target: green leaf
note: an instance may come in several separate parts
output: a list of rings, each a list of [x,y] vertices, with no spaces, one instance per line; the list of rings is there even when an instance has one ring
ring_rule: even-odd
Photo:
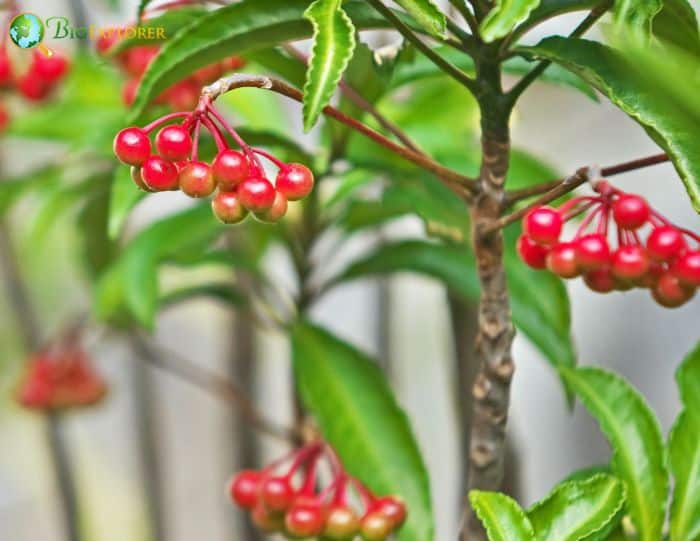
[[[580,469],[575,471],[566,477],[562,482],[563,483],[574,481],[582,481],[599,474],[611,474],[610,466],[606,464],[602,465],[596,465]]]
[[[670,156],[689,194],[696,211],[700,212],[700,139],[696,138],[697,119],[680,110],[672,100],[667,99],[667,95],[643,79],[635,68],[614,50],[596,42],[579,39],[552,37],[544,40],[534,47],[519,48],[521,52],[552,60],[575,72],[600,91],[634,120],[641,124],[650,135]]]
[[[118,248],[115,242],[108,237],[108,227],[110,196],[110,185],[106,182],[94,183],[88,192],[78,217],[78,231],[82,239],[82,254],[91,278],[95,280],[113,260]]]
[[[146,8],[153,0],[140,0],[139,3],[137,11],[137,15],[136,20],[140,22],[142,18]]]
[[[341,0],[315,0],[303,14],[312,24],[314,29],[313,44],[304,88],[303,107],[304,127],[307,132],[314,126],[323,109],[329,102],[353,54],[355,46],[355,29],[350,19],[341,6]]]
[[[596,367],[581,367],[577,369],[560,368],[561,374],[586,407],[591,415],[595,417],[613,449],[611,464],[613,473],[626,483],[628,510],[639,533],[639,541],[659,541],[662,535],[668,486],[667,474],[664,463],[663,446],[658,421],[648,407],[643,398],[629,383],[619,376]]]
[[[539,4],[540,0],[497,0],[494,6],[489,12],[480,24],[480,33],[485,42],[492,42],[507,35],[519,24],[527,19],[529,15]]]
[[[164,44],[160,53],[150,65],[141,82],[133,108],[131,121],[135,121],[142,113],[151,100],[170,85],[197,69],[234,54],[242,54],[252,51],[264,50],[285,42],[310,38],[313,26],[302,16],[308,5],[308,0],[244,0],[211,12],[184,28]],[[363,2],[351,1],[343,5],[344,9],[358,29],[382,28],[387,26],[387,22]]]
[[[642,30],[645,34],[651,32],[652,21],[662,8],[664,0],[615,0],[613,7],[613,19],[616,27],[629,29],[629,28]]]
[[[700,362],[700,343],[694,350],[685,359],[677,372],[676,377],[683,407],[669,435],[668,448],[668,456],[669,468],[675,480],[670,515],[671,541],[697,541],[700,537]]]
[[[245,294],[230,283],[208,283],[199,285],[187,286],[176,288],[165,293],[160,298],[159,303],[161,307],[168,307],[183,302],[202,297],[208,298],[219,301],[226,305],[237,307],[245,304]]]
[[[532,28],[542,23],[551,18],[559,16],[568,13],[579,11],[588,11],[607,0],[541,0],[536,8],[531,12],[526,21],[516,28],[513,34],[513,39],[518,38]]]
[[[469,494],[469,500],[478,517],[485,527],[489,541],[535,541],[533,528],[524,512],[513,499],[501,493],[472,490]]]
[[[543,500],[535,504],[528,512],[528,517],[532,523],[537,541],[602,541],[619,523],[625,503],[625,489],[623,484],[611,475],[599,474],[585,480],[565,482],[559,485]]]
[[[396,3],[402,7],[416,20],[419,25],[435,36],[444,36],[446,29],[446,17],[434,3],[430,0],[396,0]]]
[[[324,437],[334,447],[348,471],[368,485],[374,492],[384,495],[395,494],[403,498],[410,510],[407,521],[397,535],[401,541],[427,541],[433,539],[433,523],[428,475],[407,417],[401,409],[377,363],[361,352],[322,329],[302,321],[293,327],[292,338],[294,372],[298,388],[304,403],[314,415]]]
[[[155,37],[144,34],[133,37],[120,40],[112,47],[109,50],[109,55],[114,56],[132,47],[140,45],[153,45],[167,40],[183,27],[191,23],[198,18],[208,13],[208,10],[201,6],[184,6],[176,9],[170,9],[158,16],[154,17],[142,22],[138,27],[147,30],[151,28],[161,30],[161,33],[156,32]]]
[[[652,34],[666,43],[670,43],[695,56],[700,56],[700,40],[697,17],[694,9],[687,0],[664,0],[662,9],[652,21]]]
[[[109,203],[109,211],[108,232],[110,240],[118,238],[131,210],[148,194],[137,187],[131,177],[130,168],[125,166],[118,166],[115,171],[111,185],[111,193]]]

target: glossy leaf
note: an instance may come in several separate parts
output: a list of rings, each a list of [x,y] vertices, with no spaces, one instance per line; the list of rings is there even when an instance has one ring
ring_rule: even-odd
[[[405,9],[417,22],[421,26],[433,35],[440,36],[444,35],[446,27],[446,17],[434,3],[430,0],[396,0],[396,3]]]
[[[535,541],[533,528],[524,512],[516,502],[505,494],[473,490],[469,494],[469,499],[471,504],[487,533],[489,541]]]
[[[654,18],[660,11],[665,0],[615,0],[613,7],[613,19],[617,27],[640,29],[646,33],[651,31],[652,22]]]
[[[496,0],[495,4],[480,24],[480,34],[484,41],[491,42],[501,38],[507,35],[520,23],[526,20],[531,12],[539,5],[540,0]]]
[[[625,489],[623,484],[611,475],[599,474],[584,480],[571,481],[560,484],[543,500],[535,504],[528,512],[528,517],[533,526],[537,541],[603,541],[619,522],[625,504]]]
[[[670,515],[670,532],[672,541],[695,541],[700,539],[700,343],[686,358],[677,372],[676,377],[681,397],[683,408],[670,433],[668,444],[668,456],[669,468],[675,480]]]
[[[581,367],[577,369],[560,368],[563,377],[601,427],[613,450],[611,465],[613,473],[626,484],[627,492],[628,510],[637,529],[640,541],[658,541],[662,536],[668,485],[667,473],[665,468],[663,446],[658,422],[640,394],[622,377],[595,367]]]
[[[302,16],[309,4],[307,0],[244,0],[211,12],[184,28],[164,44],[160,53],[150,65],[143,78],[133,107],[132,120],[138,118],[152,99],[169,86],[195,70],[234,54],[242,54],[252,51],[264,50],[285,42],[309,38],[312,33],[312,24]],[[387,22],[363,2],[355,0],[342,5],[358,29],[378,28],[387,27]]]
[[[303,14],[311,22],[314,29],[313,42],[304,89],[303,107],[304,127],[306,131],[310,130],[318,119],[323,109],[329,102],[353,54],[355,46],[355,29],[350,19],[341,6],[341,0],[315,0]]]
[[[662,9],[652,21],[652,31],[653,35],[666,43],[670,43],[695,56],[700,56],[700,40],[697,17],[694,9],[687,0],[664,0]]]
[[[313,414],[325,439],[334,447],[348,471],[360,479],[378,494],[400,494],[410,511],[407,521],[398,534],[398,539],[405,541],[425,541],[433,539],[433,523],[428,475],[407,417],[401,409],[377,363],[358,350],[318,327],[301,322],[294,327],[292,334],[293,360],[294,372],[298,388],[305,405]]]
[[[544,40],[534,47],[519,49],[536,57],[549,59],[571,69],[604,94],[616,105],[645,128],[650,135],[670,156],[689,194],[696,211],[700,212],[700,141],[695,135],[697,124],[696,119],[680,110],[673,101],[667,99],[667,95],[643,80],[635,68],[613,49],[595,42],[579,39],[552,37]]]
[[[148,194],[137,187],[132,180],[129,167],[119,165],[115,170],[111,186],[111,191],[109,207],[109,213],[108,232],[110,240],[118,238],[131,210]]]

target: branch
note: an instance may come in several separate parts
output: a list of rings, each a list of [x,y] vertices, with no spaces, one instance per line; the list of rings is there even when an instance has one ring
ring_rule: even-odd
[[[451,189],[468,200],[476,189],[476,183],[473,179],[443,166],[428,156],[397,144],[387,138],[383,135],[359,121],[330,106],[326,106],[323,110],[324,114],[350,127],[394,153],[421,168],[434,174],[443,180]],[[271,77],[245,74],[235,74],[219,80],[203,89],[202,94],[203,99],[213,101],[226,92],[239,88],[247,87],[258,88],[272,91],[288,97],[302,103],[304,93],[280,80]]]
[[[506,95],[509,102],[512,106],[526,89],[552,64],[552,60],[544,60],[540,62],[517,83]],[[594,8],[589,14],[572,32],[569,36],[571,38],[581,36],[595,24],[605,13],[611,7],[612,1],[607,1],[602,4]]]
[[[569,177],[508,193],[506,197],[506,205],[510,205],[518,201],[537,194],[544,193],[541,197],[519,210],[503,217],[494,224],[483,230],[485,234],[501,229],[520,219],[532,209],[546,204],[570,192],[590,180],[597,180],[590,178],[591,167],[582,167]],[[666,162],[670,160],[667,154],[663,153],[607,167],[600,169],[600,175],[604,178]]]
[[[378,123],[382,127],[392,134],[408,148],[425,155],[414,142],[396,125],[388,119],[380,112],[345,80],[341,79],[339,86],[341,91],[355,106],[371,115]],[[288,53],[304,63],[308,63],[308,57],[292,45],[284,45],[284,48]]]
[[[396,14],[379,0],[368,0],[369,3],[385,18],[390,22],[403,37],[414,45],[419,50],[431,61],[443,71],[456,80],[468,89],[475,95],[477,92],[476,81],[467,75],[458,68],[443,58],[415,35],[408,26],[404,24]]]
[[[295,430],[280,426],[264,417],[256,408],[248,396],[229,380],[219,375],[209,371],[181,356],[176,352],[163,347],[146,338],[143,338],[143,349],[147,354],[144,360],[152,365],[173,375],[193,385],[210,394],[239,407],[246,420],[255,428],[261,432],[282,441],[295,444],[301,440],[301,434]]]

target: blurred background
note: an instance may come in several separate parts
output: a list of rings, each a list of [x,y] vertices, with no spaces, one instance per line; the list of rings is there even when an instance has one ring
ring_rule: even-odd
[[[111,389],[107,400],[91,410],[64,416],[61,429],[69,448],[76,483],[80,522],[87,541],[161,540],[247,540],[241,514],[229,504],[224,492],[226,480],[241,466],[261,465],[283,449],[264,435],[253,440],[253,452],[241,439],[252,439],[232,406],[143,362],[144,352],[138,341],[98,328],[87,335],[85,344]],[[430,471],[440,541],[456,538],[460,509],[460,466],[465,460],[457,433],[455,356],[445,291],[434,283],[411,275],[372,282],[359,282],[334,291],[313,309],[313,317],[342,337],[384,359],[395,390],[408,413]],[[581,364],[601,364],[624,375],[642,392],[657,414],[665,435],[679,409],[673,376],[676,366],[698,339],[700,297],[677,310],[661,309],[644,290],[595,296],[576,281],[567,284],[571,298],[573,330]],[[608,462],[609,451],[595,424],[581,407],[567,411],[559,382],[541,354],[521,335],[515,342],[516,375],[514,380],[509,429],[511,456],[508,479],[512,490],[525,506],[538,499],[572,470]],[[46,445],[46,420],[16,405],[13,394],[25,357],[9,294],[0,297],[0,539],[11,541],[62,541],[55,482]],[[513,121],[513,141],[564,174],[586,164],[612,164],[659,152],[643,131],[616,108],[603,101],[596,103],[565,88],[537,84],[523,98]],[[219,374],[235,377],[248,373],[254,351],[254,374],[246,389],[268,417],[287,423],[291,418],[288,343],[283,336],[239,325],[228,311],[209,301],[193,301],[161,314],[155,335],[161,345]],[[15,208],[6,223],[45,338],[70,320],[90,308],[90,291],[76,261],[75,221],[63,216],[37,228],[30,218],[40,202],[30,199]],[[700,224],[671,165],[661,165],[617,177],[615,184],[648,197],[659,210],[687,228],[700,230]],[[137,0],[123,1],[116,10],[105,0],[20,2],[22,9],[45,17],[63,15],[101,25],[133,20]],[[0,140],[0,171],[9,178],[63,152],[57,145],[10,137]],[[143,201],[129,221],[129,230],[135,231],[154,218],[186,204],[185,198],[175,194]],[[273,99],[269,101],[294,129],[303,145],[312,148],[318,134],[302,135],[298,105]],[[558,18],[528,35],[532,42],[549,33],[566,33],[578,20],[577,15]],[[417,219],[403,219],[386,226],[386,237],[421,234],[422,226]],[[283,281],[288,276],[286,260],[273,251],[267,257],[268,268]],[[348,254],[363,250],[363,240],[348,247]],[[391,43],[396,36],[373,36],[378,42]],[[158,517],[158,537],[153,536],[152,516]]]

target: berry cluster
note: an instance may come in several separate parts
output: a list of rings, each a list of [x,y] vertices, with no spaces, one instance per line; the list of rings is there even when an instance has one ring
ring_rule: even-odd
[[[566,202],[556,209],[546,206],[533,209],[523,219],[523,233],[518,240],[518,253],[525,263],[536,269],[546,268],[562,278],[574,278],[581,275],[587,286],[595,292],[605,293],[615,290],[628,290],[635,287],[650,289],[653,297],[660,305],[671,308],[680,306],[691,299],[700,285],[700,236],[675,226],[651,207],[645,199],[638,195],[623,192],[604,181],[599,181],[594,188],[598,195],[577,197]],[[579,215],[585,215],[571,241],[559,241],[564,223]],[[613,249],[609,242],[609,236],[616,237],[617,245]],[[640,240],[644,227],[649,231],[645,241]],[[609,231],[611,223],[616,225],[615,231]],[[695,248],[689,247],[689,240],[695,244]]]
[[[62,344],[38,352],[29,359],[21,384],[17,392],[17,399],[19,403],[28,408],[40,410],[52,410],[92,405],[97,402],[106,394],[107,386],[94,369],[87,353],[76,344]]]
[[[273,463],[261,471],[246,470],[236,475],[230,483],[229,494],[233,502],[242,508],[250,511],[253,522],[265,533],[282,533],[288,537],[298,539],[317,537],[330,541],[350,541],[359,536],[366,541],[383,541],[403,525],[407,512],[404,504],[396,497],[377,497],[359,481],[346,473],[333,450],[327,444],[316,442],[297,450],[291,455]],[[324,488],[320,488],[319,469],[324,458],[330,466],[331,478]]]
[[[261,221],[273,223],[282,218],[287,212],[288,201],[303,199],[311,192],[314,182],[313,173],[302,164],[284,163],[265,151],[249,147],[240,136],[211,104],[210,99],[205,97],[194,112],[171,113],[142,128],[129,126],[118,133],[114,141],[114,152],[123,163],[132,166],[132,178],[139,188],[150,192],[180,190],[192,198],[207,197],[219,189],[212,201],[213,212],[220,221],[227,224],[240,223],[251,212]],[[218,152],[211,164],[199,160],[197,150],[202,125],[211,133],[216,143]],[[274,186],[266,177],[260,156],[272,162],[278,169]],[[240,151],[230,148],[221,128],[227,132],[240,147]],[[154,140],[157,153],[153,153],[149,133],[161,127]],[[180,124],[168,124],[171,120],[184,118]]]
[[[48,97],[68,71],[70,66],[69,59],[55,51],[50,57],[41,52],[37,51],[32,52],[31,60],[27,69],[20,73],[15,68],[6,47],[0,44],[0,92],[8,92],[13,90],[26,99],[33,102],[42,101]],[[0,100],[0,133],[4,130],[10,119],[9,113],[5,105]]]
[[[199,69],[186,78],[172,85],[156,98],[155,103],[169,105],[173,111],[190,110],[195,108],[199,100],[201,86],[214,82],[226,73],[242,68],[246,63],[241,57],[232,56],[222,61],[214,63]],[[147,68],[160,51],[160,45],[139,45],[130,48],[114,57],[119,67],[129,76],[122,88],[122,99],[125,105],[130,106],[134,101],[139,84]],[[96,45],[99,54],[106,55],[109,51],[120,39],[117,33],[108,33],[101,36]]]

